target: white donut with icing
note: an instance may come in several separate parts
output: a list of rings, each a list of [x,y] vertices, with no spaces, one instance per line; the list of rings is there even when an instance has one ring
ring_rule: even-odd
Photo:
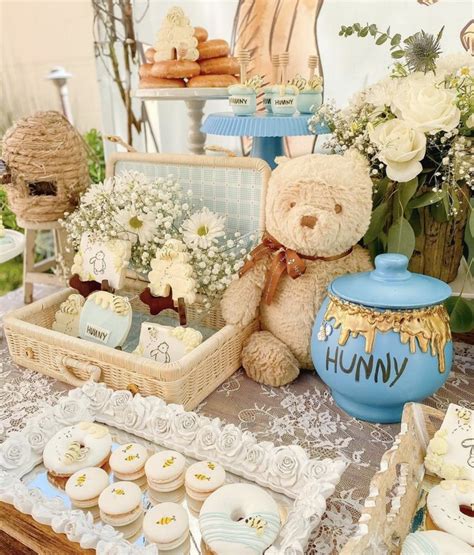
[[[100,466],[106,462],[110,453],[112,443],[112,439],[106,427],[92,422],[82,422],[76,425],[63,428],[52,437],[46,445],[43,454],[43,462],[48,471],[55,476],[70,476],[76,472],[88,467]]]
[[[474,482],[467,480],[445,480],[429,491],[427,498],[427,509],[432,522],[435,528],[448,533],[471,545],[474,545],[474,519],[461,511],[461,507],[466,507],[467,509],[474,510]]]
[[[230,484],[222,487],[210,495],[204,503],[200,512],[199,523],[203,539],[209,550],[220,555],[262,555],[267,548],[273,544],[277,537],[280,529],[280,519],[277,504],[269,494],[260,487],[250,484]]]
[[[409,534],[406,538],[402,546],[401,555],[455,555],[474,555],[474,549],[466,543],[450,534],[444,532],[432,530],[433,531],[422,531]]]

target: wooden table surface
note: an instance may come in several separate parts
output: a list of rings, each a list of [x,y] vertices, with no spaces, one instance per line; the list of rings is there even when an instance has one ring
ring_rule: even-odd
[[[36,553],[39,555],[93,555],[96,550],[86,550],[81,548],[79,544],[70,542],[64,534],[58,534],[53,531],[51,527],[38,523],[29,516],[19,512],[11,505],[0,502],[0,553],[7,555],[31,555]]]

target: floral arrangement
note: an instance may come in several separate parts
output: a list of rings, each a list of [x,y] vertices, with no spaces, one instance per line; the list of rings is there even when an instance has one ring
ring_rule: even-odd
[[[325,103],[309,121],[310,129],[315,133],[317,124],[324,123],[332,133],[324,146],[332,152],[341,152],[354,147],[367,158],[374,183],[374,207],[370,226],[364,238],[364,243],[374,256],[381,252],[400,252],[411,258],[411,268],[450,281],[455,278],[463,251],[463,238],[474,237],[474,217],[471,198],[474,188],[474,59],[467,53],[440,56],[439,43],[443,30],[435,37],[422,31],[404,40],[399,34],[391,36],[390,29],[382,33],[375,25],[354,24],[348,27],[343,26],[339,34],[345,36],[373,37],[378,45],[389,44],[392,57],[397,60],[391,75],[357,93],[342,110],[332,102]],[[442,232],[437,232],[437,225],[445,225]],[[468,257],[472,266],[473,249]]]
[[[190,257],[198,292],[205,297],[204,303],[207,309],[222,294],[240,268],[255,239],[254,235],[244,236],[237,232],[230,236],[225,232],[225,218],[214,213],[205,207],[194,211],[191,205],[191,190],[184,194],[179,183],[171,175],[166,178],[150,178],[139,172],[125,172],[91,186],[82,196],[79,207],[62,222],[68,234],[72,247],[78,249],[83,232],[88,232],[101,239],[126,238],[132,242],[131,268],[144,275],[150,271],[150,265],[158,250],[172,239],[182,240]]]

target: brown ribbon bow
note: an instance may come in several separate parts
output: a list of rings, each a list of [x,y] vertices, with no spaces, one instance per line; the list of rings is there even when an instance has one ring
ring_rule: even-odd
[[[296,279],[305,273],[306,269],[306,265],[305,260],[319,260],[330,261],[339,259],[351,253],[352,247],[342,254],[328,257],[314,256],[307,256],[300,254],[293,250],[285,247],[269,234],[265,233],[261,243],[250,253],[250,258],[239,271],[240,278],[248,271],[255,266],[258,261],[269,255],[273,255],[273,261],[267,272],[265,284],[263,292],[263,299],[266,304],[270,305],[272,301],[280,279],[285,271],[292,279]]]

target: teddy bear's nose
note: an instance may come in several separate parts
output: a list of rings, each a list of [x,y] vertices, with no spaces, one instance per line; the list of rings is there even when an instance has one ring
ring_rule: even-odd
[[[313,229],[317,222],[317,218],[314,216],[303,216],[301,219],[301,225],[308,228]]]

